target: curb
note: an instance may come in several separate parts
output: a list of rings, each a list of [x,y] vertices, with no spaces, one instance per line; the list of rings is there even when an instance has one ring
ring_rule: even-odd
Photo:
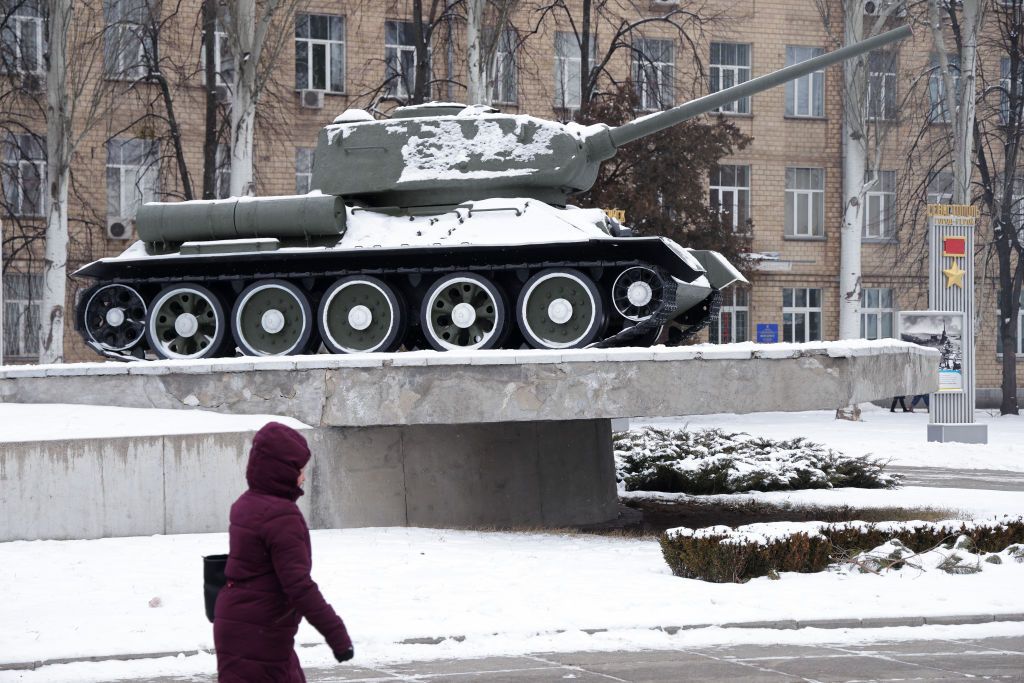
[[[674,635],[682,631],[690,631],[715,627],[724,628],[794,630],[805,628],[835,629],[938,625],[963,625],[1002,622],[1024,622],[1024,612],[1017,613],[920,617],[892,617],[835,619],[761,621],[695,624],[679,626],[661,626],[647,627],[646,630],[659,631]],[[113,661],[128,661],[183,656],[191,656],[214,651],[210,650],[185,650],[147,653],[63,658],[22,662],[0,663],[0,671],[29,671],[53,665]],[[468,638],[463,635],[408,638],[395,643],[401,645],[436,645],[448,641],[463,642]],[[610,629],[577,629],[590,635],[608,632]],[[322,643],[309,644],[299,644],[298,647],[316,647]],[[565,628],[550,632],[556,634],[566,633]]]

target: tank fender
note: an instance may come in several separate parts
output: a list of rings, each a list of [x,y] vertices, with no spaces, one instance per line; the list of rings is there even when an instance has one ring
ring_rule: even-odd
[[[714,289],[720,290],[738,282],[740,283],[749,284],[748,280],[723,256],[716,251],[687,249],[692,255],[703,267],[707,274],[708,281]]]

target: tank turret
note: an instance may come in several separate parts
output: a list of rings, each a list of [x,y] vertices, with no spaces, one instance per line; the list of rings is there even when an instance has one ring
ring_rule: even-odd
[[[442,350],[533,347],[550,349],[680,341],[694,335],[716,317],[720,290],[745,279],[716,252],[690,250],[661,237],[633,237],[629,229],[598,210],[572,208],[568,198],[593,186],[601,164],[621,146],[727,104],[909,36],[904,27],[619,126],[565,124],[529,116],[503,114],[487,107],[437,103],[398,108],[389,120],[376,120],[361,110],[348,110],[321,131],[315,154],[311,190],[308,195],[145,204],[135,219],[140,240],[119,256],[86,265],[75,274],[97,281],[81,295],[75,321],[87,343],[104,356],[118,357],[198,358],[228,354],[274,355],[326,351],[340,353],[425,348]]]

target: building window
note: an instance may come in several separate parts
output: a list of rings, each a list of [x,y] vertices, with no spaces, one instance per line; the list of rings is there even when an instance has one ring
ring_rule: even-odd
[[[785,235],[792,237],[819,237],[824,235],[824,169],[816,168],[786,168]]]
[[[711,42],[711,51],[709,92],[714,93],[745,82],[750,79],[751,67],[751,48],[750,44],[721,43]],[[748,96],[722,106],[716,111],[732,113],[749,114],[751,110],[750,105],[750,97]]]
[[[581,49],[574,34],[566,32],[556,32],[555,43],[555,105],[560,108],[568,109],[580,107],[581,81]]]
[[[104,0],[104,16],[106,23],[104,34],[104,73],[108,78],[136,80],[144,77],[147,72],[146,61],[146,26],[149,16],[148,6],[146,0]]]
[[[1018,74],[1015,85],[1011,80],[1011,64],[1009,58],[1005,57],[1001,59],[1001,77],[1000,84],[1001,88],[1000,111],[1001,120],[1003,124],[1007,124],[1010,118],[1011,104],[1018,105],[1024,96],[1024,64],[1018,64]],[[1016,86],[1016,93],[1011,101],[1011,90],[1014,85]]]
[[[813,288],[783,288],[783,317],[784,337],[783,342],[802,342],[817,341],[821,339],[821,289]]]
[[[296,148],[295,175],[296,194],[306,194],[311,191],[314,150],[313,148],[301,148]]]
[[[390,21],[385,21],[385,51],[387,90],[388,96],[404,100],[408,99],[415,89],[415,84],[417,60],[414,36],[414,22]]]
[[[219,18],[215,24],[214,39],[214,67],[216,75],[216,86],[228,86],[232,84],[233,80],[234,65],[227,34]],[[205,45],[201,45],[200,62],[200,70],[204,79],[206,59]]]
[[[215,198],[221,199],[230,197],[230,185],[231,155],[230,146],[223,143],[218,143],[216,148],[215,155],[214,188]]]
[[[896,183],[894,171],[879,171],[875,173],[868,172],[866,180],[869,184],[865,197],[866,202],[863,225],[863,237],[869,239],[891,239],[895,234],[896,208],[896,196],[895,191]],[[870,184],[873,174],[875,178],[874,184]]]
[[[671,107],[674,103],[674,42],[666,39],[640,39],[634,42],[634,79],[641,110],[655,110]]]
[[[6,209],[12,216],[35,217],[45,215],[46,154],[45,143],[37,137],[30,134],[10,135],[3,145],[3,172],[2,181]]]
[[[45,21],[42,9],[35,0],[26,0],[13,7],[0,29],[0,41],[3,51],[1,65],[4,71],[42,76],[45,72],[44,56],[47,51],[47,38]]]
[[[42,288],[42,275],[7,272],[2,276],[3,296],[3,355],[5,359],[16,358],[29,359],[38,358],[38,346],[40,303]]]
[[[495,53],[492,66],[491,103],[512,104],[517,103],[517,90],[518,68],[516,62],[516,49],[518,42],[518,33],[513,29],[507,29],[502,31],[495,48]]]
[[[865,339],[872,339],[890,338],[894,336],[893,332],[894,310],[892,288],[862,288],[860,303],[861,308],[860,325],[860,336]]]
[[[820,70],[786,83],[786,104],[785,115],[791,117],[824,117],[824,70]],[[823,54],[823,50],[819,48],[795,46],[786,46],[786,66],[794,65]]]
[[[1022,291],[1019,303],[1020,304],[1017,319],[1016,350],[1016,355],[1020,355],[1024,354],[1024,327],[1024,291]],[[1001,312],[997,307],[997,323],[994,331],[996,339],[996,350],[997,354],[1003,354],[1004,351],[999,322],[1002,318]]]
[[[152,140],[132,139],[115,139],[107,142],[107,162],[106,169],[107,191],[107,209],[108,217],[120,217],[133,218],[142,204],[154,200],[158,183],[158,143]]]
[[[711,172],[710,183],[710,205],[720,211],[724,223],[732,226],[734,232],[746,231],[749,225],[750,179],[750,167],[745,165],[719,165]]]
[[[947,171],[929,173],[927,192],[927,204],[951,204],[952,202],[954,181],[953,174]]]
[[[723,299],[718,319],[712,325],[710,331],[710,342],[715,343],[731,343],[749,341],[749,290],[743,287],[735,286],[723,292]]]
[[[344,16],[299,14],[296,17],[296,89],[304,90],[308,89],[339,93],[345,92],[345,20]]]
[[[877,50],[869,53],[868,62],[867,97],[868,109],[868,118],[878,120],[894,120],[896,116],[896,52]]]
[[[946,95],[945,82],[938,56],[933,55],[930,68],[929,81],[929,102],[930,106],[929,117],[929,122],[950,122],[950,114],[946,105]],[[954,92],[954,105],[959,107],[959,82],[960,78],[959,63],[959,56],[955,53],[947,56]]]

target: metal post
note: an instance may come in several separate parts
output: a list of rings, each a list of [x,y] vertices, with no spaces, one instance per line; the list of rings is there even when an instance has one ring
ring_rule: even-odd
[[[937,310],[963,313],[962,349],[962,389],[958,391],[941,391],[931,397],[929,413],[928,440],[943,442],[987,443],[987,425],[974,423],[975,395],[974,272],[973,255],[975,226],[979,211],[975,205],[928,205],[930,258],[929,269],[929,309]]]

